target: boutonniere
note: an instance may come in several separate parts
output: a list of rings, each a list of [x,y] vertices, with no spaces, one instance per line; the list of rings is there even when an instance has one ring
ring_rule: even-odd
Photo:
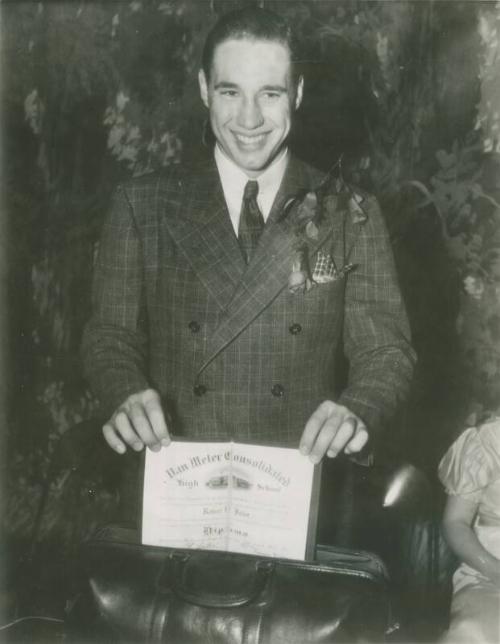
[[[339,162],[329,172],[317,188],[291,197],[285,201],[280,219],[289,218],[292,223],[294,239],[291,262],[291,270],[288,280],[289,291],[293,293],[308,291],[316,285],[338,280],[353,269],[354,265],[346,262],[338,269],[332,254],[321,251],[317,251],[314,266],[312,266],[310,255],[311,248],[318,239],[322,225],[341,213],[349,214],[351,221],[359,226],[363,225],[368,217],[363,207],[363,197],[354,192],[342,179],[332,177],[332,172]]]

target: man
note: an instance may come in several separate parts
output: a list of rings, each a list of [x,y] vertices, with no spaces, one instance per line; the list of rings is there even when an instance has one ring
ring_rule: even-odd
[[[87,373],[108,417],[103,429],[105,441],[117,452],[167,447],[173,435],[210,439],[227,438],[296,446],[314,462],[343,453],[355,455],[377,436],[409,386],[414,359],[405,312],[397,284],[390,244],[378,208],[370,197],[358,205],[367,217],[361,224],[339,207],[330,207],[328,218],[312,233],[313,243],[298,229],[296,208],[287,211],[287,204],[319,186],[324,175],[296,159],[286,147],[294,112],[301,104],[305,81],[298,73],[295,41],[286,21],[268,10],[251,8],[225,15],[207,37],[199,79],[201,97],[208,110],[216,144],[210,160],[198,167],[174,169],[165,176],[145,176],[119,189],[104,228],[95,275],[94,312],[85,334],[84,350]],[[297,238],[307,241],[308,263],[316,269],[322,260],[341,269],[307,290],[288,288],[290,276],[303,274],[297,267]],[[350,365],[347,386],[338,394],[335,358],[342,345]]]

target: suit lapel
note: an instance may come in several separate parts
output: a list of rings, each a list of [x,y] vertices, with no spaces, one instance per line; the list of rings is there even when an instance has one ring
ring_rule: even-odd
[[[206,359],[200,367],[199,373],[212,361],[217,354],[249,325],[279,294],[287,285],[290,272],[295,236],[294,228],[289,217],[280,221],[280,215],[287,199],[303,190],[312,188],[319,183],[322,176],[318,173],[312,174],[303,163],[291,157],[285,174],[257,248],[251,262],[243,273],[218,327],[209,343]],[[318,248],[332,234],[332,227],[326,226],[311,250]]]
[[[184,176],[178,190],[182,193],[180,209],[176,212],[167,213],[167,226],[172,237],[200,280],[216,301],[224,311],[231,299],[245,269],[245,264],[228,214],[218,173],[214,162],[211,162],[189,176]]]

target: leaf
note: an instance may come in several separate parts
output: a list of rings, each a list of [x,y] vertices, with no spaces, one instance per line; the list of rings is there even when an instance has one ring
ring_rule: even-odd
[[[309,221],[306,226],[305,230],[307,237],[311,239],[316,240],[318,239],[319,232],[318,228],[314,222],[313,221]]]
[[[315,192],[312,191],[307,193],[298,208],[297,219],[299,224],[304,221],[311,220],[315,217],[318,200]]]
[[[353,194],[350,199],[348,203],[348,207],[354,224],[362,224],[367,221],[368,217],[365,211],[361,205],[362,199],[359,195]]]
[[[441,167],[445,170],[452,168],[457,162],[457,158],[455,153],[453,152],[449,154],[444,150],[441,149],[436,152],[436,157]],[[456,148],[454,145],[455,150],[456,152]]]
[[[288,288],[291,293],[296,293],[305,289],[306,287],[306,276],[303,270],[294,270],[289,274],[288,284]]]
[[[283,206],[280,214],[278,218],[278,222],[280,222],[284,220],[288,215],[290,211],[298,201],[298,198],[295,196],[293,196],[288,198],[285,202]]]
[[[335,195],[331,195],[331,194],[326,196],[323,202],[324,207],[328,212],[331,216],[334,212],[336,212],[338,205],[338,197]]]

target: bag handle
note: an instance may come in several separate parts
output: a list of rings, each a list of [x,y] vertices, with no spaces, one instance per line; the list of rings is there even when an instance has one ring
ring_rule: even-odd
[[[275,562],[259,560],[255,564],[255,573],[247,588],[240,593],[232,593],[226,594],[206,592],[202,590],[198,591],[188,588],[185,582],[185,571],[186,565],[190,559],[190,554],[183,552],[175,552],[170,555],[170,560],[173,566],[171,570],[172,574],[170,585],[163,577],[169,572],[166,565],[159,580],[159,589],[165,589],[170,588],[178,598],[188,603],[207,608],[234,608],[244,606],[257,599],[265,589],[271,578],[275,568]]]

